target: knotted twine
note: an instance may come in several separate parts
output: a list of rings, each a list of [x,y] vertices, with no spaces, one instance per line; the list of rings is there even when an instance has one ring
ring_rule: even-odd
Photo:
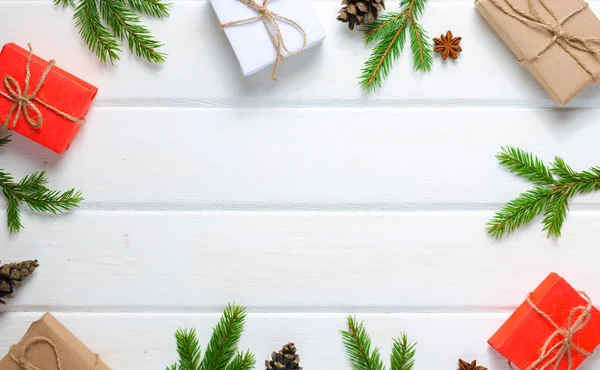
[[[500,5],[497,0],[489,0],[493,5],[508,16],[521,22],[521,23],[546,30],[552,34],[552,38],[533,55],[527,58],[520,59],[518,63],[527,64],[534,62],[552,46],[557,44],[574,59],[591,78],[595,82],[600,76],[599,74],[591,71],[578,56],[574,54],[571,48],[587,52],[594,55],[600,54],[600,48],[594,48],[594,44],[600,43],[600,37],[582,37],[566,32],[563,27],[564,23],[587,8],[589,3],[584,2],[581,6],[570,13],[561,19],[557,15],[547,4],[545,0],[532,0],[528,0],[529,6],[531,13],[528,13],[520,9],[510,0],[503,1],[511,8],[513,12]],[[536,4],[536,1],[540,3],[552,17],[554,21],[547,21],[541,17]]]
[[[55,61],[51,60],[46,67],[32,92],[28,93],[31,75],[30,70],[31,61],[33,53],[31,45],[28,43],[29,52],[25,69],[25,78],[23,91],[14,77],[7,75],[4,76],[4,83],[7,93],[0,91],[0,95],[13,102],[13,104],[9,111],[3,124],[6,128],[10,129],[16,125],[22,113],[27,123],[37,130],[43,126],[43,116],[36,103],[41,105],[70,121],[80,124],[84,124],[84,120],[79,119],[66,113],[38,98],[37,95],[44,84],[50,72],[51,68],[55,65]],[[31,118],[30,109],[35,113],[36,119]],[[15,114],[11,124],[11,115]]]
[[[276,52],[276,58],[272,73],[272,80],[276,80],[276,74],[278,65],[284,61],[283,51],[286,51],[288,54],[293,55],[300,53],[306,48],[307,40],[307,35],[304,29],[296,22],[289,18],[276,13],[268,9],[268,0],[263,0],[262,5],[260,5],[254,0],[239,0],[239,1],[258,12],[257,16],[225,23],[218,25],[221,29],[232,26],[260,20],[262,21],[268,33]],[[277,19],[285,21],[291,24],[300,31],[303,37],[303,44],[297,51],[290,51],[287,47],[283,38]],[[270,24],[274,30],[271,29]]]
[[[573,366],[572,353],[574,349],[582,355],[588,357],[593,354],[585,350],[573,341],[574,335],[585,327],[589,322],[591,318],[592,304],[590,297],[583,291],[577,291],[587,300],[587,306],[576,306],[571,310],[565,327],[561,327],[554,322],[551,317],[536,306],[531,300],[531,293],[528,294],[527,299],[528,304],[554,328],[555,330],[547,339],[541,349],[539,357],[531,364],[525,370],[544,370],[553,365],[554,370],[558,369],[566,355],[568,366],[567,370],[572,370]],[[551,346],[552,343],[558,336],[563,338],[555,344]],[[575,318],[575,315],[581,310],[581,314]],[[513,368],[509,360],[509,368]],[[536,366],[543,365],[538,369]]]
[[[53,349],[56,360],[56,370],[63,370],[62,364],[62,360],[59,352],[54,343],[49,339],[45,337],[40,336],[36,336],[27,341],[24,345],[19,357],[13,353],[16,351],[14,350],[15,346],[11,346],[9,353],[11,359],[25,370],[42,370],[30,362],[26,357],[27,352],[31,347],[37,343],[46,343]],[[95,354],[95,364],[93,370],[97,370],[99,365],[99,358],[98,354]]]

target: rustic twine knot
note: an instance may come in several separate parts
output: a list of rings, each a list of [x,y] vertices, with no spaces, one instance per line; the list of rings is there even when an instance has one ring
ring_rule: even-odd
[[[536,306],[531,299],[531,293],[528,294],[527,299],[528,304],[554,328],[555,330],[547,339],[541,349],[539,357],[531,364],[525,370],[544,370],[552,366],[554,370],[558,370],[566,356],[568,365],[567,370],[573,370],[573,349],[588,358],[592,353],[585,350],[573,341],[574,335],[585,327],[591,319],[592,303],[590,297],[582,290],[577,292],[586,299],[588,305],[574,307],[570,312],[565,327],[561,327],[554,322],[551,317]],[[552,344],[559,337],[563,338],[553,345]],[[510,368],[513,369],[512,365],[509,361]],[[581,312],[578,316],[578,312]]]
[[[510,8],[512,12],[507,9],[496,0],[489,0],[493,5],[508,16],[523,23],[523,24],[544,29],[552,34],[552,38],[538,50],[535,54],[530,57],[520,59],[518,63],[527,64],[532,63],[536,60],[555,44],[559,45],[565,52],[571,56],[592,79],[594,82],[599,79],[599,74],[590,70],[581,59],[580,57],[573,53],[573,49],[583,51],[595,55],[600,54],[600,48],[593,46],[600,45],[600,37],[582,37],[566,32],[563,27],[564,23],[587,8],[589,4],[585,2],[579,7],[561,19],[557,15],[546,3],[545,0],[528,0],[530,12],[519,9],[511,0],[503,0]],[[554,20],[548,21],[541,16],[538,9],[537,3],[538,1]]]
[[[263,0],[262,5],[253,0],[239,0],[240,2],[257,11],[258,15],[254,17],[229,22],[218,25],[221,29],[232,26],[260,20],[262,21],[268,33],[276,52],[276,57],[274,67],[272,73],[272,79],[276,81],[276,74],[278,65],[284,61],[283,51],[286,51],[288,54],[293,55],[300,53],[306,48],[307,40],[307,35],[304,29],[296,22],[289,18],[276,13],[268,9],[268,0]],[[290,51],[287,47],[283,38],[279,24],[278,19],[289,23],[295,27],[303,36],[303,44],[297,51]]]
[[[52,67],[55,65],[55,61],[51,60],[44,70],[33,91],[28,94],[31,75],[30,66],[33,53],[31,45],[28,43],[29,52],[26,64],[24,86],[22,90],[16,79],[9,75],[5,75],[3,81],[7,93],[0,91],[0,95],[13,102],[13,104],[10,109],[3,124],[6,128],[11,129],[16,125],[21,115],[25,118],[26,122],[34,128],[37,129],[41,128],[43,124],[43,116],[36,103],[49,109],[67,120],[83,125],[84,121],[70,115],[36,97],[46,80]],[[30,110],[35,114],[35,118],[32,117]],[[14,117],[11,123],[11,117],[14,113]]]
[[[59,352],[55,344],[49,339],[45,337],[40,336],[36,336],[27,341],[23,347],[21,352],[19,355],[15,355],[16,350],[14,345],[10,348],[9,353],[11,359],[25,370],[42,370],[33,364],[28,360],[26,356],[27,352],[31,347],[37,343],[44,343],[50,346],[54,353],[56,360],[56,370],[63,370],[62,364],[62,360]],[[99,365],[99,355],[95,353],[95,364],[93,370],[97,370]]]

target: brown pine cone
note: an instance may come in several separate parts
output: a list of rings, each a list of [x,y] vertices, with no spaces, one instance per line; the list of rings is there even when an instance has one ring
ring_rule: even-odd
[[[0,266],[0,304],[6,304],[1,298],[10,298],[10,296],[35,269],[39,266],[37,260],[30,260],[17,263],[11,263]]]
[[[302,367],[299,367],[299,363],[300,359],[298,355],[296,355],[296,349],[295,344],[291,342],[283,346],[284,347],[278,352],[273,352],[271,356],[272,360],[266,360],[265,363],[266,370],[302,370]]]
[[[385,8],[384,0],[342,0],[343,7],[339,12],[337,19],[342,22],[347,23],[350,29],[353,30],[355,25],[358,24],[366,28],[366,24],[376,20],[380,11]]]

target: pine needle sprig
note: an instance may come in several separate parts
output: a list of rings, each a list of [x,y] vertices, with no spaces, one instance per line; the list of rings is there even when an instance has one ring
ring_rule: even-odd
[[[377,347],[371,349],[372,346],[371,339],[366,330],[363,322],[358,322],[354,316],[347,316],[347,330],[341,331],[344,346],[349,356],[353,370],[386,370],[381,358],[380,351]],[[390,358],[391,364],[391,370],[411,370],[414,364],[414,360],[416,343],[409,343],[407,336],[404,332],[400,338],[396,339],[395,338]]]
[[[20,207],[24,204],[28,206],[30,210],[35,212],[56,214],[68,211],[79,206],[79,203],[84,200],[81,192],[74,189],[68,190],[63,192],[46,188],[48,182],[45,171],[40,171],[30,175],[25,176],[21,181],[15,182],[13,177],[0,168],[0,189],[7,200],[6,212],[7,216],[7,224],[11,234],[20,231],[23,227],[21,216]],[[10,142],[10,136],[0,139],[0,146],[3,146]]]
[[[561,157],[556,157],[550,165],[546,165],[538,158],[529,153],[515,147],[505,147],[497,156],[500,165],[515,174],[535,184],[535,187],[521,194],[516,198],[508,202],[486,225],[486,231],[495,238],[500,238],[514,231],[518,228],[530,222],[538,215],[543,214],[544,218],[542,222],[543,230],[547,232],[548,237],[560,237],[562,227],[566,219],[569,208],[569,201],[573,196],[600,190],[600,167],[594,167],[581,172],[575,172]]]
[[[355,317],[349,316],[347,320],[348,331],[341,331],[344,345],[352,363],[353,369],[358,370],[382,370],[385,368],[381,359],[380,353],[378,347],[371,351],[371,339],[367,332],[362,322],[358,323]]]
[[[96,0],[80,0],[75,7],[74,18],[76,21],[76,25],[79,29],[79,34],[90,50],[92,50],[103,63],[107,64],[107,59],[113,64],[120,59],[118,54],[121,50],[111,31],[102,23],[97,6]]]
[[[93,51],[104,64],[108,61],[113,64],[120,59],[117,53],[121,51],[118,40],[126,40],[130,51],[139,57],[143,58],[152,63],[160,64],[165,62],[167,55],[157,50],[163,45],[152,36],[148,28],[142,24],[137,12],[156,18],[164,18],[169,16],[170,4],[166,3],[161,0],[54,0],[55,6],[70,7],[75,9],[74,18],[80,34],[89,49]]]
[[[411,370],[413,367],[415,362],[414,358],[416,351],[416,343],[408,343],[408,337],[406,333],[402,333],[400,338],[394,339],[394,343],[392,348],[391,359],[391,370]]]
[[[165,54],[155,51],[163,45],[154,39],[147,28],[141,24],[139,16],[125,4],[120,1],[110,0],[99,0],[100,11],[104,20],[112,29],[115,37],[122,40],[126,39],[130,50],[135,52],[136,55],[156,64],[164,63],[165,59]]]
[[[370,24],[364,35],[364,43],[368,44],[378,41],[373,49],[362,70],[362,74],[359,78],[362,89],[371,92],[382,86],[382,82],[387,78],[394,63],[400,57],[405,45],[407,27],[411,42],[411,49],[413,57],[413,68],[417,71],[425,72],[430,71],[433,63],[433,52],[431,42],[425,30],[419,25],[417,18],[423,11],[427,0],[402,0],[401,4],[402,12],[389,12],[378,20]]]
[[[233,304],[229,304],[225,310],[217,325],[214,327],[210,342],[205,351],[204,358],[201,359],[201,350],[195,330],[177,330],[175,334],[177,343],[177,350],[179,357],[179,361],[165,369],[169,370],[250,370],[254,368],[256,362],[255,357],[250,351],[242,352],[237,352],[237,347],[243,331],[246,314],[246,308]]]

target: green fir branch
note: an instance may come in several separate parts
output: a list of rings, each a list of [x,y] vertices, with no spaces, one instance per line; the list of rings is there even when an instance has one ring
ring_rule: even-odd
[[[14,177],[0,168],[0,189],[7,200],[6,211],[8,228],[11,234],[18,232],[23,228],[20,209],[23,204],[27,205],[31,211],[46,213],[56,214],[68,211],[79,206],[79,203],[84,200],[81,191],[77,191],[73,189],[63,192],[46,188],[48,182],[45,171],[41,171],[26,176],[18,182],[14,182]],[[6,145],[11,141],[10,136],[7,136],[0,139],[0,147]]]
[[[238,344],[244,329],[244,323],[246,315],[246,308],[233,304],[229,304],[225,310],[216,327],[214,327],[210,342],[205,351],[204,358],[201,359],[201,350],[195,329],[177,330],[175,334],[177,342],[177,350],[179,357],[179,361],[169,367],[166,367],[167,370],[250,370],[254,368],[256,362],[255,357],[250,351],[242,352],[237,351]]]
[[[75,7],[75,5],[74,0],[54,0],[54,5],[56,6],[60,6],[65,8],[70,7]]]
[[[213,333],[205,353],[205,356],[202,362],[202,370],[223,370],[235,355],[237,346],[243,331],[246,314],[246,308],[233,304],[229,304],[225,310],[218,324],[213,329]]]
[[[386,370],[381,358],[380,351],[377,347],[371,349],[372,346],[371,339],[364,326],[363,322],[358,322],[354,316],[347,316],[347,330],[341,331],[343,343],[350,360],[353,370]],[[415,349],[416,343],[409,343],[407,336],[404,332],[401,337],[395,340],[392,349],[392,353],[390,357],[391,366],[391,370],[411,370],[414,364]]]
[[[177,350],[179,357],[179,364],[173,364],[170,369],[177,370],[177,369],[188,370],[198,370],[199,368],[201,353],[201,348],[197,338],[195,329],[178,329],[175,334],[177,346]],[[166,370],[169,370],[168,366]]]
[[[139,16],[124,3],[114,0],[98,0],[101,14],[103,19],[112,29],[116,37],[122,40],[126,39],[130,50],[140,57],[157,64],[165,63],[165,54],[161,53],[156,50],[163,45],[154,39],[147,28],[141,24]]]
[[[132,9],[141,13],[157,18],[165,18],[169,16],[169,9],[171,4],[162,2],[161,0],[127,0],[127,2]]]
[[[147,27],[143,25],[137,13],[145,14],[157,18],[164,18],[169,16],[170,4],[166,3],[161,0],[54,0],[55,6],[71,7],[75,9],[74,16],[80,35],[90,50],[94,52],[105,65],[109,60],[112,65],[120,59],[117,53],[121,51],[118,40],[126,40],[130,51],[139,57],[143,58],[152,63],[160,64],[165,62],[167,55],[157,50],[164,45],[154,39]]]
[[[93,51],[102,62],[106,64],[108,59],[112,65],[120,59],[117,53],[121,51],[120,47],[110,30],[102,24],[98,10],[96,0],[80,0],[75,8],[74,17],[76,25],[79,29],[79,33],[88,48]]]
[[[408,343],[408,337],[406,333],[402,333],[401,337],[397,339],[394,339],[390,361],[391,361],[391,370],[411,370],[413,367],[415,362],[414,358],[416,351],[416,343]]]
[[[569,199],[578,194],[593,192],[600,190],[600,167],[594,167],[581,172],[575,172],[561,157],[555,157],[554,162],[547,166],[538,158],[529,153],[515,147],[506,147],[497,155],[500,165],[519,176],[524,178],[534,183],[535,187],[523,193],[503,206],[486,225],[486,231],[491,235],[497,238],[501,238],[533,220],[538,215],[543,214],[543,231],[547,232],[548,237],[560,237],[562,227],[566,219],[569,208]]]
[[[398,60],[404,48],[407,27],[409,31],[411,48],[413,56],[413,68],[417,71],[425,72],[430,71],[433,63],[433,53],[431,41],[424,29],[419,25],[417,18],[423,11],[427,0],[401,0],[401,12],[393,12],[385,14],[378,20],[370,24],[364,35],[365,44],[377,42],[365,64],[359,77],[360,83],[363,90],[371,92],[382,86],[382,82],[388,77],[394,62]]]
[[[254,368],[256,362],[255,355],[249,351],[243,352],[238,352],[233,360],[226,368],[226,370],[250,370]]]
[[[420,25],[414,22],[410,23],[411,48],[413,59],[413,66],[414,70],[424,72],[430,71],[433,63],[433,51],[430,44],[430,40],[425,31]]]
[[[555,181],[550,170],[539,158],[534,156],[530,153],[524,151],[518,148],[510,147],[503,148],[496,156],[500,165],[519,176],[540,185],[546,185],[553,184]]]

